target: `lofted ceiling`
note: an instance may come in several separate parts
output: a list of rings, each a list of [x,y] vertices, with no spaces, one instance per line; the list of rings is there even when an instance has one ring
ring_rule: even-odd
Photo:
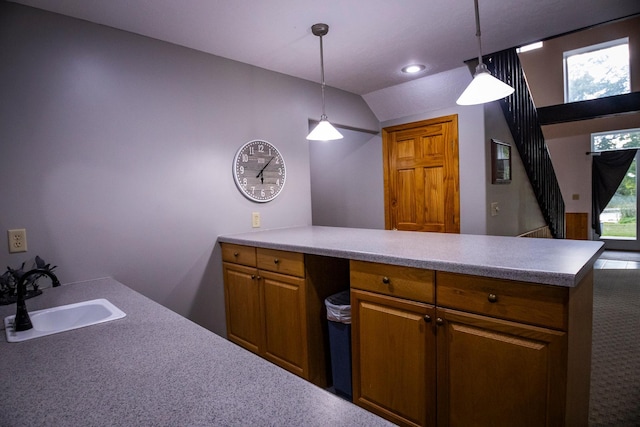
[[[461,67],[464,61],[477,56],[473,0],[143,0],[12,0],[19,3],[158,39],[311,81],[320,81],[319,40],[310,31],[311,24],[322,22],[330,26],[329,34],[323,38],[325,56],[325,78],[327,85],[363,95],[422,77]],[[640,0],[479,0],[483,52],[493,52],[615,19],[640,13]],[[410,63],[426,64],[425,72],[410,76],[400,72],[401,67]]]

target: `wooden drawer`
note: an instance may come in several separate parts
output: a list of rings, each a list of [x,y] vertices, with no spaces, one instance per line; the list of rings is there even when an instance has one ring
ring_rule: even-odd
[[[360,261],[356,261],[350,260],[350,286],[357,289],[366,290],[386,295],[428,303],[434,303],[434,271],[409,267],[398,266]]]
[[[442,272],[437,272],[436,279],[436,300],[438,306],[451,308],[486,315],[493,317],[563,330],[567,330],[567,305],[569,293],[569,288],[558,286],[549,286],[491,278]]]
[[[276,272],[283,274],[301,277],[305,277],[304,260],[304,254],[302,253],[277,250],[261,248],[257,248],[257,265],[259,269]]]
[[[221,243],[222,255],[223,261],[255,267],[256,265],[256,248],[254,247],[233,244],[225,243]]]

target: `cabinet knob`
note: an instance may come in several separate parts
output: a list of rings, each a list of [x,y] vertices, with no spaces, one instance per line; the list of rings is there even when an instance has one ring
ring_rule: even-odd
[[[234,257],[238,257],[239,255],[239,253],[238,252],[234,252],[233,255]]]
[[[279,263],[279,259],[277,258],[275,258],[274,261],[275,264],[278,264]]]
[[[444,324],[444,320],[442,318],[438,317],[436,320],[436,324],[439,326],[442,326]]]
[[[259,275],[257,276],[256,277],[257,280],[261,280],[261,276]]]
[[[488,296],[488,300],[490,303],[494,303],[497,302],[498,298],[496,294],[490,293]]]
[[[256,277],[255,275],[251,275],[251,279],[253,280],[257,278]]]
[[[389,284],[390,283],[390,279],[389,278],[385,276],[385,277],[382,278],[382,282],[385,284]]]
[[[431,320],[431,316],[427,315],[424,316],[424,321],[428,323],[430,323],[432,319]]]

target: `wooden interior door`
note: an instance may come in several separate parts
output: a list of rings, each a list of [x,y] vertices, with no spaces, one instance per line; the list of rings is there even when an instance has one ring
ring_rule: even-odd
[[[460,225],[458,135],[457,114],[443,117],[385,128],[382,130],[385,194],[385,225],[387,229],[459,233]]]

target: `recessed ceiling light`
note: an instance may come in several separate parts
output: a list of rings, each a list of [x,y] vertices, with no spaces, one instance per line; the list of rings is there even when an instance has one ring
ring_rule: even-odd
[[[400,70],[404,73],[412,74],[415,73],[422,71],[426,68],[424,65],[420,64],[412,64],[404,67]]]

